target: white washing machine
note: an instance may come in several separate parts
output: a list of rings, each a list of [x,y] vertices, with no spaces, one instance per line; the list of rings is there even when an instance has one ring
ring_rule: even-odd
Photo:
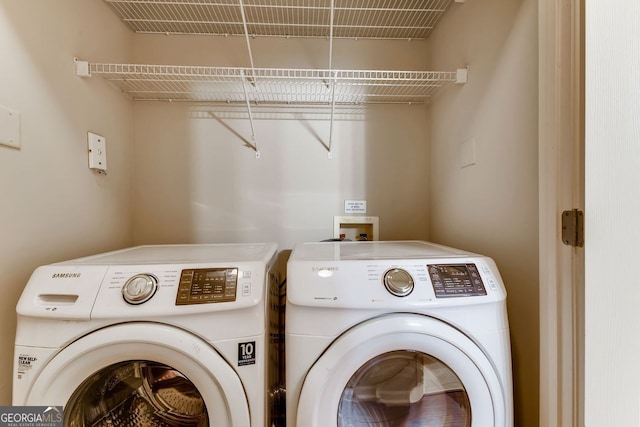
[[[108,426],[119,425],[264,427],[271,417],[267,391],[277,386],[275,367],[278,351],[270,347],[269,328],[275,325],[268,302],[279,281],[275,267],[276,244],[237,244],[233,245],[165,245],[141,246],[40,267],[33,273],[17,305],[18,312],[13,381],[13,405],[64,406],[64,426]]]
[[[289,259],[287,268],[286,351],[287,427],[421,426],[426,427],[500,427],[513,425],[512,383],[509,333],[505,301],[506,293],[495,263],[486,257],[421,241],[309,243],[296,246]]]

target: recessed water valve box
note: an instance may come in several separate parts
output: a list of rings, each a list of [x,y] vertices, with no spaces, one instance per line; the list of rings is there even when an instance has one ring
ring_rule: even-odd
[[[376,216],[334,216],[334,237],[337,239],[356,241],[377,240],[379,239],[379,218]]]

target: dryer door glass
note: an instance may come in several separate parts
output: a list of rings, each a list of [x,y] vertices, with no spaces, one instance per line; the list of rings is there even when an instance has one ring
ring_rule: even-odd
[[[406,426],[467,427],[471,426],[471,408],[467,392],[457,375],[445,364],[432,356],[416,351],[403,350],[384,353],[370,360],[357,370],[350,379],[341,395],[338,411],[338,427],[376,426],[383,427]]]
[[[73,427],[88,426],[159,426],[204,427],[208,426],[207,410],[202,397],[192,382],[178,371],[168,366],[154,362],[137,360],[119,363],[100,370],[83,382],[74,393],[65,409],[65,426]]]

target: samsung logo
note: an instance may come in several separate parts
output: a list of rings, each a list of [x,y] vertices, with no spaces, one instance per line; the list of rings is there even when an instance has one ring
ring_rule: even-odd
[[[81,273],[54,273],[52,276],[52,278],[79,278],[81,275]]]
[[[325,271],[339,271],[339,268],[335,266],[328,266],[324,267],[312,267],[312,271],[314,272]]]
[[[312,271],[316,273],[319,277],[324,278],[328,278],[332,276],[333,276],[333,274],[339,270],[339,268],[334,266],[325,266],[323,267],[312,267]]]

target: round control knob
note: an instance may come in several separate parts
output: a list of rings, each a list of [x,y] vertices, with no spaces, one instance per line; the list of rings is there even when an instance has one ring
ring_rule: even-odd
[[[128,303],[136,305],[141,304],[149,300],[155,293],[159,282],[155,276],[148,274],[137,274],[128,279],[122,288],[122,293],[124,300]]]
[[[414,282],[412,277],[406,270],[395,268],[387,271],[384,275],[384,284],[386,289],[392,294],[399,297],[403,297],[408,295],[414,290]]]

